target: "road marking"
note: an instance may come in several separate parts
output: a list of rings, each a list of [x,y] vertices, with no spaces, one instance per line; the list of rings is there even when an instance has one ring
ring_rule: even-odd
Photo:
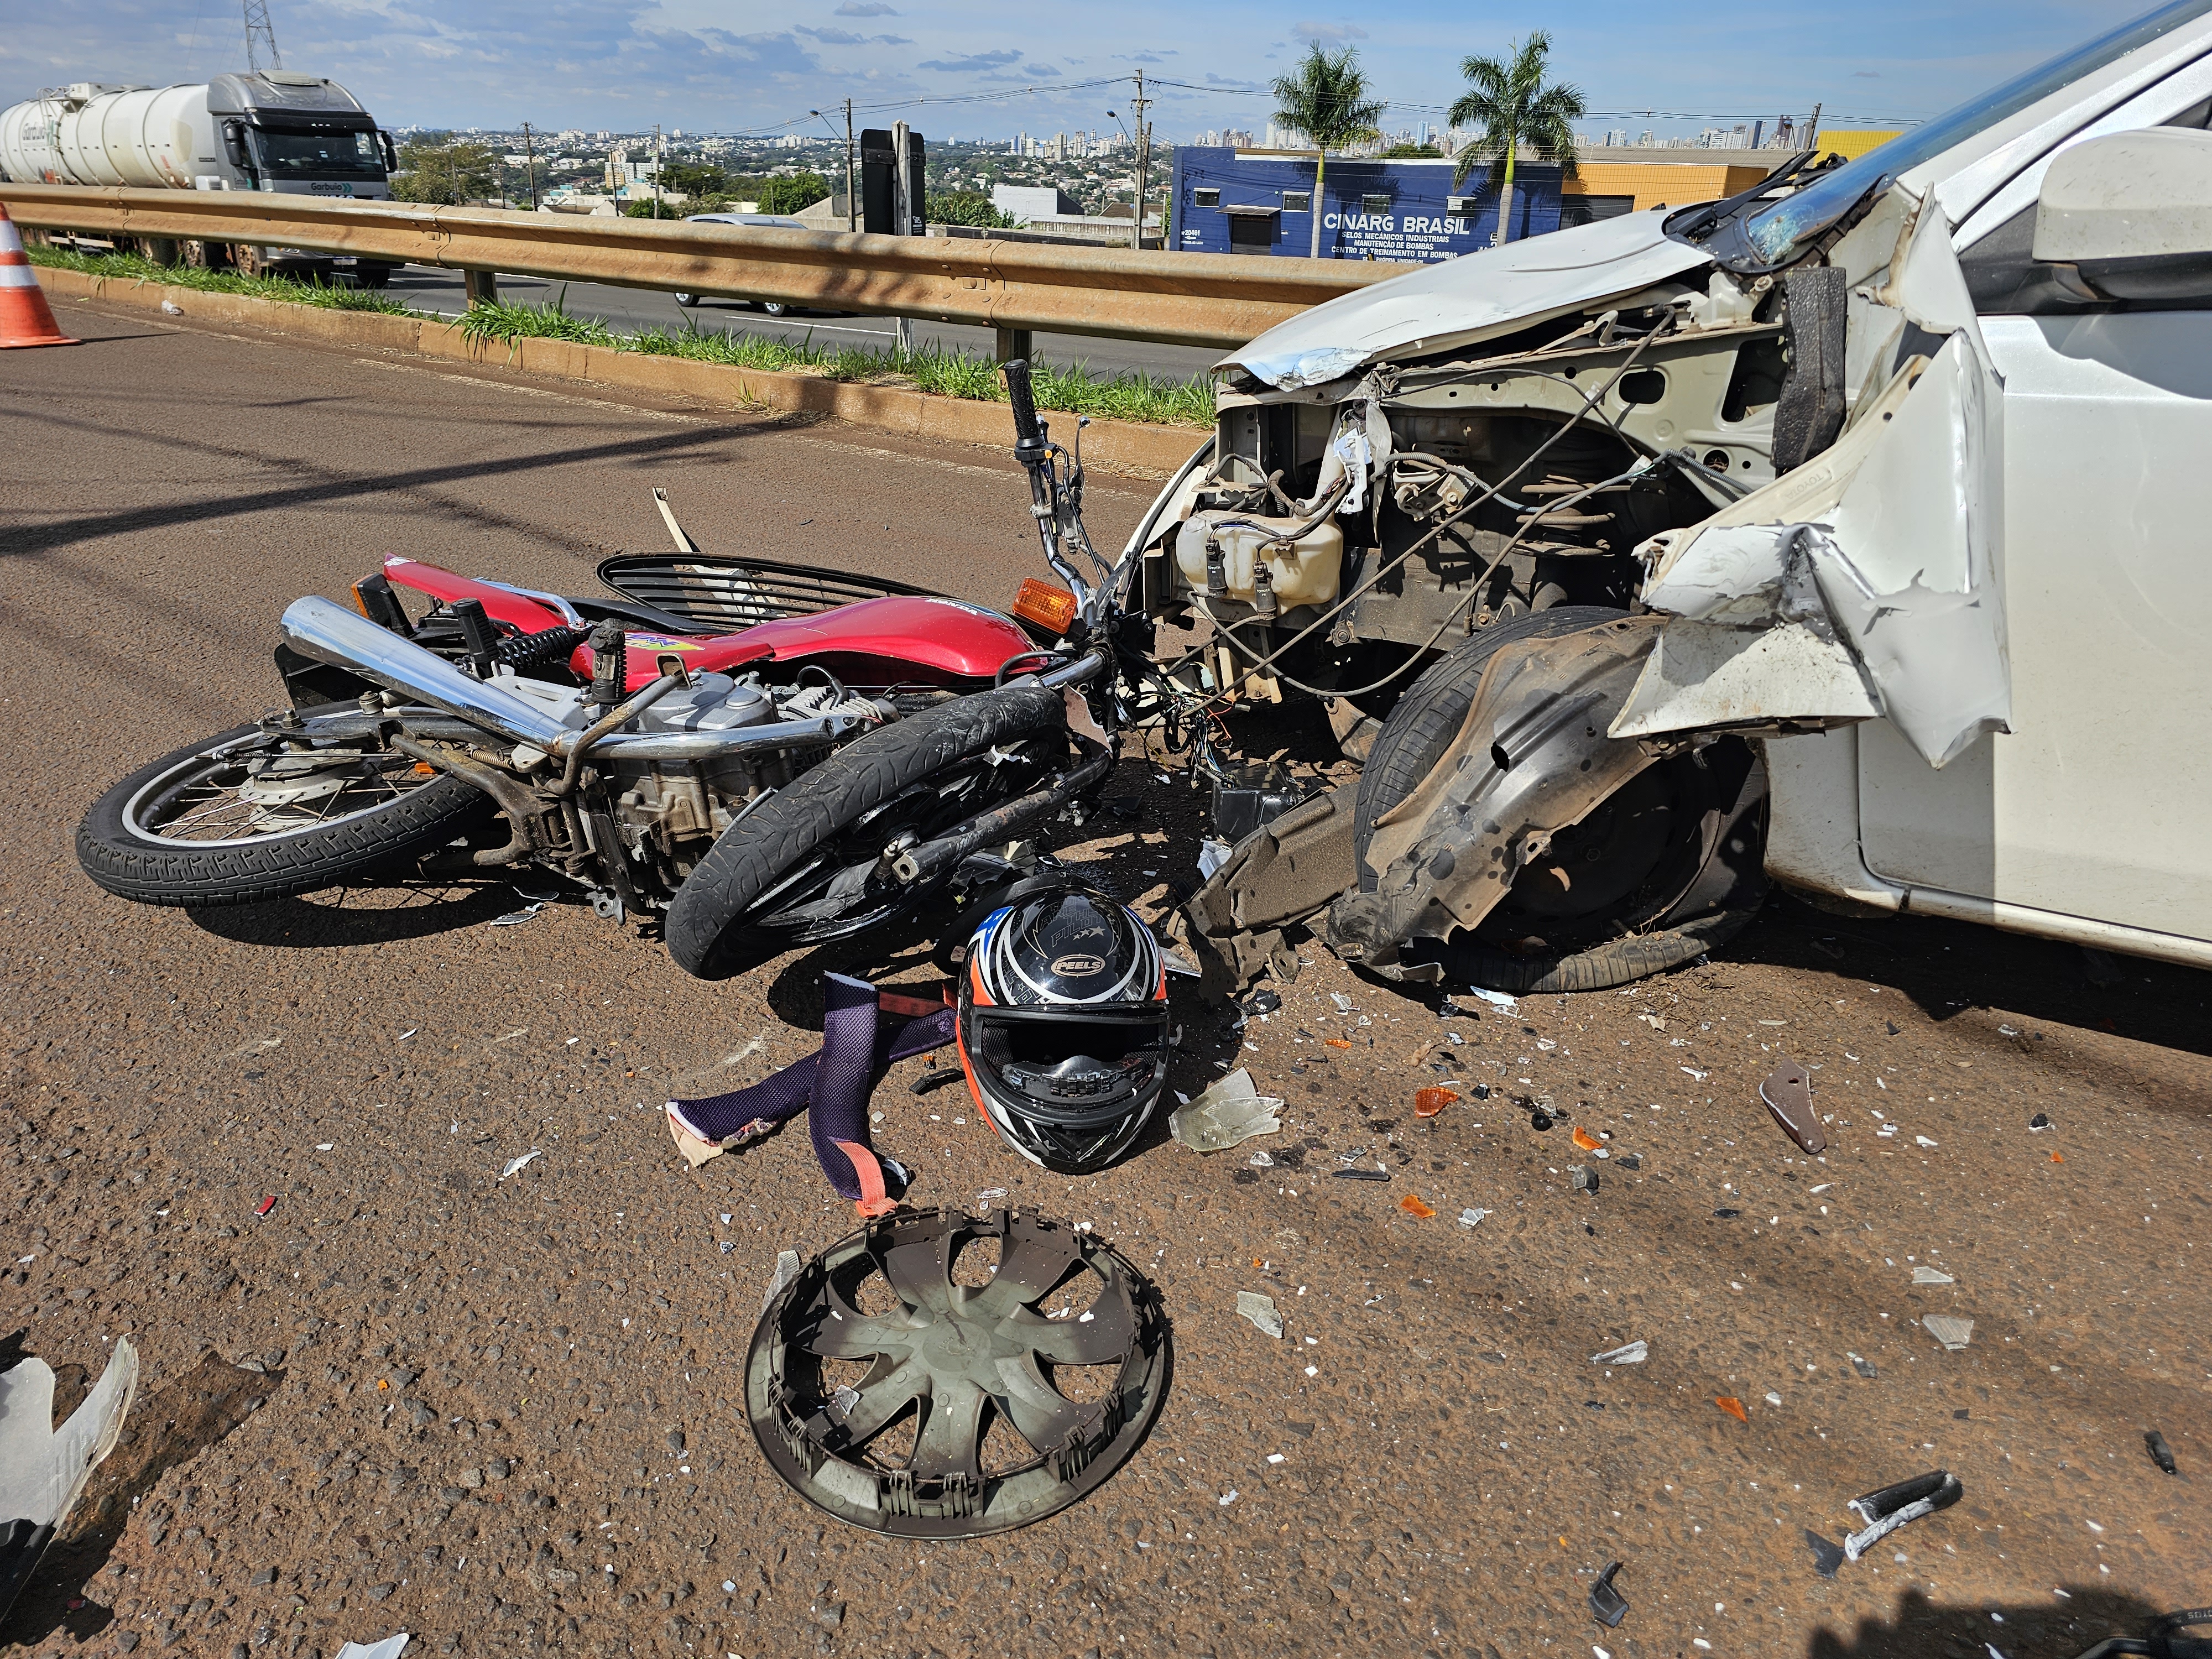
[[[404,374],[417,374],[471,386],[489,387],[517,394],[623,413],[672,423],[720,424],[708,417],[680,414],[634,404],[582,397],[544,388],[468,375],[434,371],[410,365],[358,357],[351,360],[358,365]]]

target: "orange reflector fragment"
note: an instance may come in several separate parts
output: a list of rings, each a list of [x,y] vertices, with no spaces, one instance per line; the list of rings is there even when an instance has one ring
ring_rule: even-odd
[[[1462,1097],[1454,1091],[1441,1087],[1425,1087],[1417,1091],[1414,1098],[1414,1110],[1417,1117],[1425,1119],[1437,1116],[1445,1107],[1460,1100]]]
[[[1601,1144],[1597,1139],[1578,1126],[1573,1128],[1571,1138],[1575,1145],[1583,1150],[1594,1152],[1599,1149]]]
[[[2051,1155],[2052,1163],[2063,1164],[2063,1156],[2055,1152]]]
[[[1077,600],[1072,592],[1034,578],[1024,580],[1012,608],[1014,616],[1036,624],[1056,635],[1064,635],[1077,617]]]
[[[1436,1211],[1416,1195],[1408,1194],[1401,1200],[1398,1207],[1407,1213],[1418,1218],[1431,1218],[1436,1214]]]
[[[1741,1400],[1733,1396],[1716,1397],[1715,1403],[1720,1409],[1741,1421],[1747,1423],[1748,1419],[1747,1412]]]
[[[1324,1040],[1324,1046],[1340,1049],[1349,1049],[1352,1045],[1349,1040],[1331,1038]]]

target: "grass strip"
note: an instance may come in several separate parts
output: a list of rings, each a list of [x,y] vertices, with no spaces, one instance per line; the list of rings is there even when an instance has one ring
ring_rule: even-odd
[[[704,331],[689,319],[680,330],[655,326],[622,335],[599,318],[570,314],[558,295],[538,303],[477,302],[460,319],[460,325],[471,339],[486,343],[528,337],[555,338],[643,355],[670,356],[763,371],[808,373],[837,381],[908,386],[929,393],[963,399],[1005,402],[1006,394],[994,361],[934,343],[910,352],[843,343],[817,343],[811,334],[798,340],[736,330]],[[1033,385],[1037,408],[1138,422],[1210,428],[1215,420],[1212,380],[1204,375],[1180,380],[1138,371],[1101,376],[1080,361],[1063,365],[1032,359]]]
[[[136,254],[92,254],[37,245],[25,250],[32,264],[75,270],[92,276],[146,282],[197,291],[233,294],[331,309],[395,314],[409,311],[404,302],[377,290],[332,286],[284,276],[249,276],[232,270],[212,270],[185,265],[163,266]]]

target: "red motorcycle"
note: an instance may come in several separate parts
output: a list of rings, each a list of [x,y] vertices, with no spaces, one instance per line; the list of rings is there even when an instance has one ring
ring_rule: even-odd
[[[1017,457],[1030,469],[1048,556],[1068,588],[1028,580],[1011,615],[878,578],[699,552],[655,491],[678,551],[610,559],[598,571],[614,598],[563,598],[395,557],[353,587],[354,607],[305,597],[284,611],[276,659],[290,705],[151,763],[107,791],[82,819],[76,844],[85,872],[106,890],[139,902],[187,908],[248,904],[411,869],[430,876],[534,867],[579,884],[600,914],[661,913],[671,951],[689,972],[718,977],[792,947],[860,933],[900,917],[934,894],[1006,878],[1005,848],[1026,828],[1073,812],[1113,767],[1113,734],[1147,690],[1149,626],[1121,609],[1133,559],[1107,565],[1081,531],[1081,461],[1047,440],[1016,367]],[[1076,574],[1075,556],[1091,560],[1097,586]]]

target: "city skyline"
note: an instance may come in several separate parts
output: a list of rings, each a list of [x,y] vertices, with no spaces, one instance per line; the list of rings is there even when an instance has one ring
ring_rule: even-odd
[[[286,64],[341,80],[389,126],[563,126],[636,131],[659,124],[702,133],[842,132],[843,99],[854,98],[863,125],[904,118],[933,137],[1003,143],[1018,132],[1109,130],[1127,122],[1132,76],[1146,73],[1158,141],[1175,144],[1204,130],[1264,131],[1273,107],[1261,88],[1312,42],[1358,46],[1393,128],[1442,125],[1466,52],[1499,52],[1534,27],[1552,31],[1554,73],[1583,88],[1595,130],[1652,131],[1662,138],[1824,106],[1823,125],[1895,126],[1919,119],[2097,31],[2113,14],[2081,0],[1960,0],[1935,7],[1867,0],[1849,30],[1821,31],[1747,1],[1701,9],[1693,22],[1605,0],[1563,21],[1525,3],[1456,9],[1422,0],[1380,13],[1291,15],[1234,0],[1200,16],[1144,0],[1116,7],[1109,21],[1083,12],[1054,21],[1051,46],[1032,51],[1011,44],[1036,35],[1033,13],[996,0],[951,8],[918,0],[817,0],[797,22],[791,9],[714,7],[702,0],[585,0],[550,13],[507,0],[344,0],[336,5],[275,0],[270,10]],[[232,0],[198,0],[195,13],[157,12],[141,0],[90,0],[20,21],[0,44],[0,104],[72,81],[184,82],[244,67],[243,31]],[[1909,43],[1910,57],[1869,43]]]

